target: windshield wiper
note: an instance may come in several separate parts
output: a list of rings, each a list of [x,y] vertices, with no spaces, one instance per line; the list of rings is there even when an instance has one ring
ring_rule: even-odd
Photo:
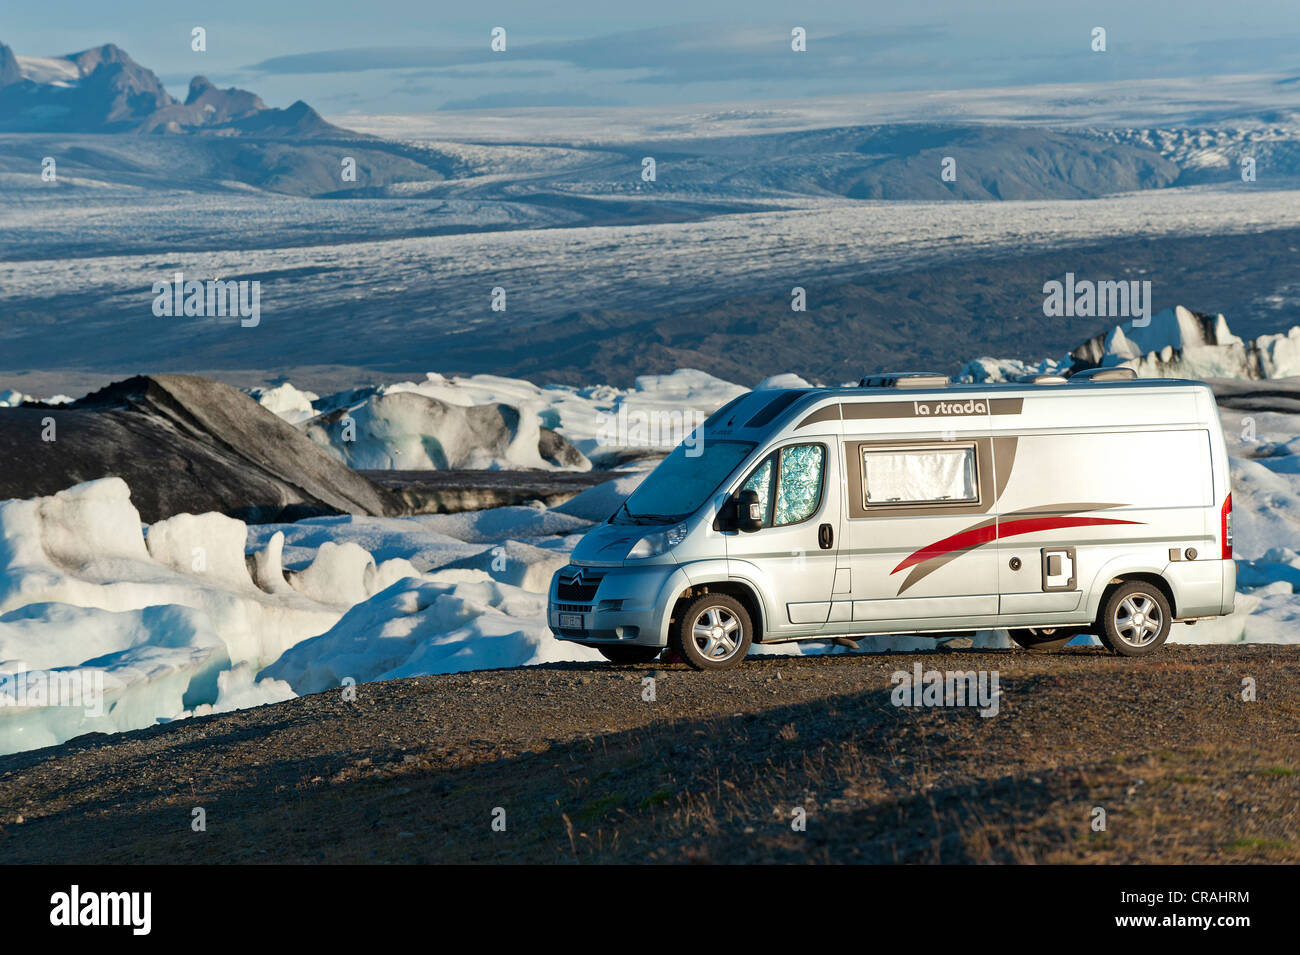
[[[620,509],[636,525],[671,523],[676,519],[675,515],[641,514],[635,514],[627,508],[626,500],[620,505]]]

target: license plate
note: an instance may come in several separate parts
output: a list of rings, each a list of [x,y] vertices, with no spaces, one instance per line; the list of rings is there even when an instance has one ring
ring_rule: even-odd
[[[583,618],[582,614],[562,613],[559,616],[560,623],[559,624],[562,629],[583,629]]]

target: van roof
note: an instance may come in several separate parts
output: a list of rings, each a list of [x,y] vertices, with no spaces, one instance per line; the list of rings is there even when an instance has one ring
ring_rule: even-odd
[[[1081,398],[1131,391],[1163,391],[1210,390],[1210,385],[1200,381],[1187,379],[1165,379],[1099,380],[1079,378],[1049,383],[1015,382],[952,384],[936,387],[813,387],[797,389],[774,389],[747,392],[730,401],[707,418],[703,426],[715,433],[756,432],[768,430],[772,426],[783,426],[796,415],[804,415],[824,399],[837,400],[915,402],[986,396],[993,398],[1016,398],[1033,396],[1064,395]]]
[[[1187,387],[1210,388],[1205,382],[1189,379],[1143,378],[1124,380],[1100,380],[1082,377],[1073,377],[1064,380],[992,382],[980,383],[956,383],[927,387],[899,388],[894,386],[880,387],[849,386],[845,387],[823,387],[803,389],[804,393],[861,397],[887,397],[896,398],[900,396],[936,398],[954,394],[968,395],[981,393],[1016,394],[1041,394],[1047,391],[1065,390],[1080,394],[1111,392],[1115,390],[1142,390]]]

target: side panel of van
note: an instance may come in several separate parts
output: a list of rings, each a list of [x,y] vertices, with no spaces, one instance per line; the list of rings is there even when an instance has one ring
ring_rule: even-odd
[[[836,597],[836,630],[860,632],[974,626],[990,622],[998,610],[997,577],[994,548],[973,546],[977,540],[991,541],[994,527],[993,507],[998,494],[992,441],[988,433],[988,402],[982,398],[953,409],[954,403],[941,401],[910,401],[879,403],[853,417],[851,405],[845,405],[845,531],[850,594]]]
[[[1213,501],[1209,437],[1207,430],[1132,431],[1030,434],[1003,443],[998,465],[1009,472],[1005,492],[998,510],[998,565],[1002,615],[1063,614],[1082,608],[1087,616],[1084,594],[1093,588],[1104,569],[1118,558],[1126,570],[1160,570],[1170,561],[1170,551],[1192,547],[1207,559],[1213,556],[1213,541],[1205,533],[1205,514]]]

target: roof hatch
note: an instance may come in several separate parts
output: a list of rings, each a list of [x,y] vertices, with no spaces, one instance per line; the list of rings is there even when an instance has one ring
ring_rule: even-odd
[[[1114,367],[1086,369],[1071,375],[1071,380],[1075,379],[1099,382],[1136,380],[1139,376],[1132,367],[1116,366]]]
[[[934,373],[912,372],[902,373],[880,373],[863,377],[859,383],[859,387],[908,389],[913,388],[933,388],[946,387],[951,384],[949,376]]]

